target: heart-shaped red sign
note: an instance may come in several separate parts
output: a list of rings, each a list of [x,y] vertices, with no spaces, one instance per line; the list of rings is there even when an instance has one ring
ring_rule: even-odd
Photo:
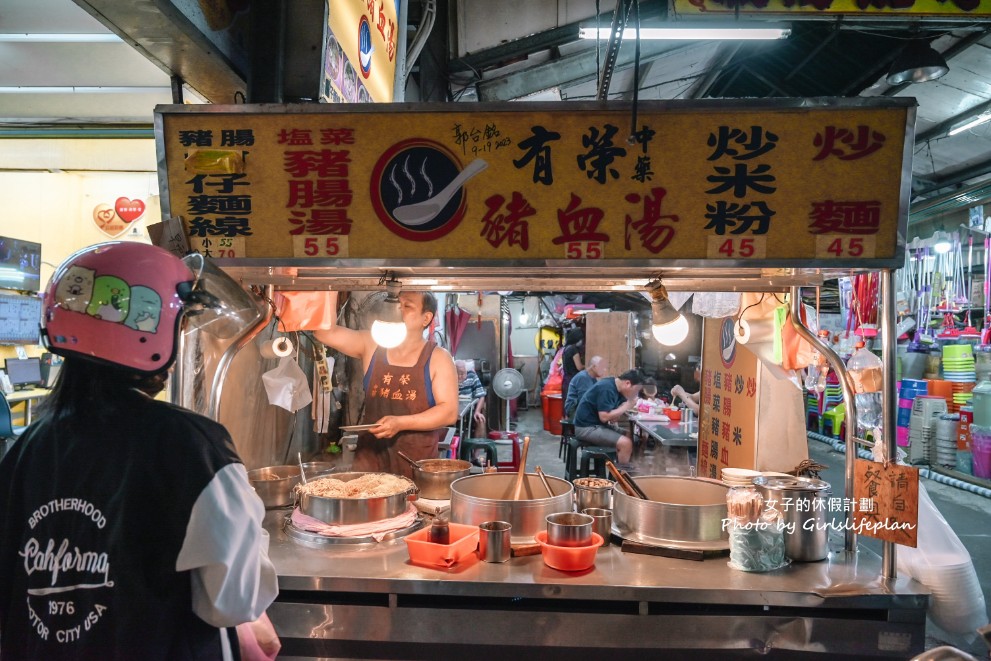
[[[118,197],[115,203],[115,210],[117,215],[126,222],[130,223],[140,218],[145,212],[146,207],[144,202],[139,199],[134,200],[124,197]]]

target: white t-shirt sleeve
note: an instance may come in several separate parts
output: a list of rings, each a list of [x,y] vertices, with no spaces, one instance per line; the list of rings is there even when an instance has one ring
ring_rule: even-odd
[[[278,594],[277,575],[268,555],[268,533],[262,527],[264,506],[248,482],[243,464],[233,463],[221,469],[202,492],[193,507],[183,544],[177,559],[176,571],[191,571],[193,611],[207,623],[217,627],[228,627],[255,620],[262,615]]]

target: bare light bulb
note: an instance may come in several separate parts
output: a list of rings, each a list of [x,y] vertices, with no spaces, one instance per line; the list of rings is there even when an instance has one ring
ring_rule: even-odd
[[[380,320],[376,320],[372,323],[371,330],[371,335],[376,344],[384,348],[393,348],[402,343],[406,336],[407,332],[406,325],[402,322],[388,322]]]
[[[652,324],[651,330],[656,340],[661,344],[667,346],[674,346],[683,342],[687,337],[689,330],[689,325],[687,320],[683,315],[679,315],[674,321],[663,325]]]

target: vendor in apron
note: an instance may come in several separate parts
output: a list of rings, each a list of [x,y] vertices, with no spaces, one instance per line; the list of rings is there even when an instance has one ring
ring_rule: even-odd
[[[356,471],[388,472],[412,477],[412,468],[397,455],[399,450],[415,460],[437,458],[439,441],[445,433],[444,427],[455,423],[458,413],[458,380],[454,361],[446,350],[424,339],[424,330],[429,326],[437,311],[437,300],[430,292],[402,292],[399,296],[403,321],[407,329],[406,338],[397,347],[386,349],[377,346],[369,331],[336,326],[313,332],[316,338],[328,346],[363,362],[365,398],[360,424],[375,424],[372,428],[360,434],[352,469]]]

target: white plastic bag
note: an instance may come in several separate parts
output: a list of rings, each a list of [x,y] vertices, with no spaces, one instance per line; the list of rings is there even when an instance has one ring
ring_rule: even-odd
[[[293,358],[288,356],[280,359],[278,366],[271,370],[262,374],[262,379],[270,404],[279,406],[293,412],[311,403],[312,397],[306,376]]]
[[[720,318],[734,316],[739,312],[741,304],[741,294],[737,292],[698,292],[694,294],[692,312],[697,315],[712,318]]]
[[[918,548],[899,546],[896,553],[898,571],[908,575],[924,585],[932,591],[928,614],[936,625],[950,633],[965,634],[972,640],[976,635],[975,629],[988,623],[985,599],[970,554],[935,506],[923,486],[919,483]]]

